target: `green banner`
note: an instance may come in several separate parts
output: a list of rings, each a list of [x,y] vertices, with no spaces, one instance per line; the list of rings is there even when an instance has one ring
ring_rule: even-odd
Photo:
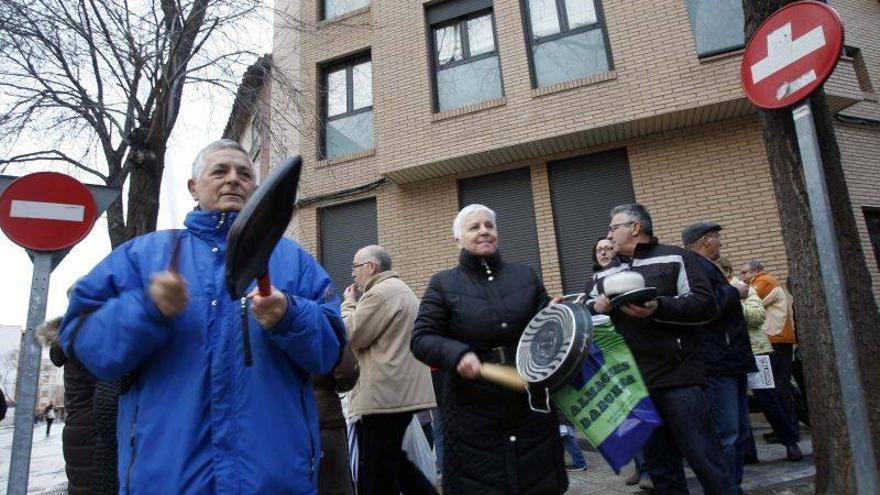
[[[589,349],[589,354],[582,369],[568,384],[552,394],[552,399],[562,413],[581,431],[594,447],[598,447],[621,424],[640,401],[649,395],[635,361],[622,336],[616,332],[611,323],[595,326],[593,339]]]

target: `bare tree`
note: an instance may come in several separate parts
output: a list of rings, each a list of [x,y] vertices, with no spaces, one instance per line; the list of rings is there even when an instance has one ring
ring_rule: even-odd
[[[818,258],[818,254],[792,116],[790,110],[759,111],[777,203],[784,206],[779,209],[784,243],[788,254],[789,275],[796,306],[798,342],[805,351],[807,392],[817,471],[815,492],[823,494],[855,493],[854,462],[850,448],[845,411],[841,396],[840,376],[836,363]],[[880,389],[880,362],[875,358],[880,350],[880,316],[871,289],[871,282],[855,221],[831,117],[822,91],[818,91],[810,97],[829,197],[842,261],[845,290],[856,344],[856,356],[866,400],[875,454],[880,459],[880,397],[874,392]],[[766,18],[791,0],[743,0],[747,40]]]
[[[246,22],[256,22],[267,12],[259,0],[71,0],[0,0],[0,172],[10,163],[60,162],[94,175],[108,186],[119,187],[129,180],[128,209],[124,216],[122,197],[107,210],[110,241],[114,247],[135,236],[155,230],[159,205],[159,194],[167,143],[181,110],[181,97],[185,85],[195,83],[235,93],[242,68],[257,57],[243,46],[237,31]]]

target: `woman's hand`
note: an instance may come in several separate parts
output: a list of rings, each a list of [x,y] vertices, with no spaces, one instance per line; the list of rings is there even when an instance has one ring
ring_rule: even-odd
[[[466,379],[474,380],[480,377],[481,363],[479,359],[474,352],[467,352],[460,360],[457,365],[456,370],[459,375]]]

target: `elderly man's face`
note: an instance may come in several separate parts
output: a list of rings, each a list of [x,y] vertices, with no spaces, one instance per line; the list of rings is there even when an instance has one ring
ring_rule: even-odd
[[[745,283],[750,284],[751,282],[757,274],[757,271],[753,269],[748,265],[743,265],[740,272],[741,278]]]
[[[239,211],[256,188],[255,176],[253,166],[249,158],[245,154],[238,150],[230,148],[224,148],[208,154],[204,157],[204,166],[198,179],[189,179],[188,186],[192,196],[202,210],[211,211]]]
[[[612,242],[616,252],[628,256],[633,254],[636,244],[636,228],[637,222],[631,219],[624,213],[618,213],[612,217],[609,226],[607,238]]]
[[[495,225],[488,214],[482,211],[477,211],[465,217],[463,224],[463,231],[460,235],[459,243],[462,248],[471,253],[477,256],[491,256],[497,251],[497,241],[498,237]]]
[[[361,250],[356,253],[353,260],[352,269],[352,277],[354,281],[362,290],[371,277],[377,273],[378,273],[378,263],[367,253]]]
[[[713,261],[717,260],[721,255],[721,250],[722,244],[719,231],[714,231],[709,233],[704,236],[702,241],[705,245],[706,257]]]

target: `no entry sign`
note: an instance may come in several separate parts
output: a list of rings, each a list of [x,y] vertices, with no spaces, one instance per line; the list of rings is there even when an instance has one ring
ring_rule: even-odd
[[[771,15],[755,32],[746,49],[742,60],[741,73],[743,88],[748,99],[758,107],[766,109],[779,109],[798,102],[824,83],[833,71],[839,58],[843,42],[843,29],[841,21],[836,12],[826,4],[815,1],[803,1],[790,4]]]
[[[15,243],[25,248],[37,251],[56,251],[71,247],[85,237],[93,226],[97,216],[95,202],[91,193],[83,184],[70,176],[53,172],[40,172],[21,177],[10,184],[0,196],[0,228]]]

